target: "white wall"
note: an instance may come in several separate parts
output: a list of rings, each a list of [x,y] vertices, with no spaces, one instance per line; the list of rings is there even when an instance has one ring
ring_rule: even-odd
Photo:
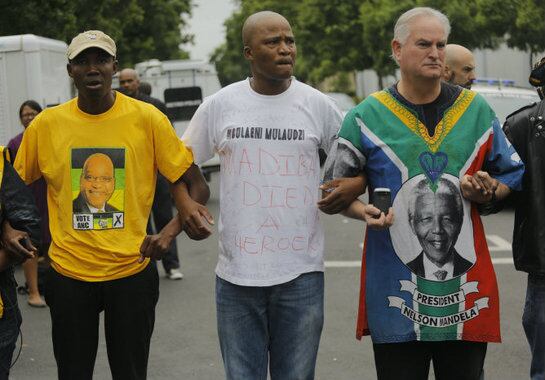
[[[477,49],[473,51],[476,65],[476,73],[478,78],[486,77],[494,78],[509,79],[515,81],[515,86],[531,88],[528,79],[531,70],[530,63],[530,53],[515,49],[508,48],[504,43],[497,50],[486,49]],[[537,57],[542,57],[544,54],[538,54]],[[534,57],[534,62],[538,59]]]

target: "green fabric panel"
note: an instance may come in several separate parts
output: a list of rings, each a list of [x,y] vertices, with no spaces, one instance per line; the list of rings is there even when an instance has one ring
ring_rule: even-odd
[[[466,112],[461,116],[456,125],[445,138],[441,144],[441,148],[445,148],[449,153],[449,162],[445,172],[457,176],[473,152],[478,141],[489,128],[491,128],[495,115],[481,95],[477,95],[473,100]],[[471,128],[466,128],[466,126],[471,126]]]
[[[358,110],[363,107],[364,102],[359,104],[359,105],[348,112],[344,119],[341,127],[337,135],[349,141],[363,154],[363,147],[361,141],[361,133],[360,128],[355,119],[358,114]]]
[[[444,282],[430,281],[422,278],[418,278],[417,283],[419,291],[428,295],[443,296],[458,292],[460,289],[460,276]],[[445,334],[452,337],[449,339],[456,339],[457,331],[457,325],[450,326],[439,328],[420,325],[421,339],[424,340],[445,340]],[[455,314],[459,311],[459,304],[456,304],[444,307],[437,307],[418,304],[418,311],[423,314],[433,316],[445,316]]]

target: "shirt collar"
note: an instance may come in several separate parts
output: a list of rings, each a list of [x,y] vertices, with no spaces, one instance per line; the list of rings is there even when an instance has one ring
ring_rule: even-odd
[[[438,280],[434,273],[439,270],[446,270],[447,274],[443,281],[453,278],[453,262],[452,260],[446,263],[441,267],[438,266],[431,261],[424,252],[422,252],[424,269],[425,274],[425,278],[428,279],[437,281]]]

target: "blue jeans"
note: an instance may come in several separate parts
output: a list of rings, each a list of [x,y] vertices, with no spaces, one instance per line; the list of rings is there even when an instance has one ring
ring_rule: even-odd
[[[267,287],[256,287],[238,286],[216,276],[216,299],[218,331],[221,349],[227,380],[266,380],[269,359],[271,380],[307,380],[314,379],[315,364],[323,323],[324,289],[324,274],[319,271],[300,275],[295,279],[286,283]]]
[[[545,275],[529,274],[524,312],[523,317],[523,325],[530,347],[532,358],[531,363],[530,376],[532,380],[545,380]]]

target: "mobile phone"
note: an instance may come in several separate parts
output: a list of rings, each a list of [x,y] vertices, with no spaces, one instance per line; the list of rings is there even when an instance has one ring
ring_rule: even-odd
[[[386,215],[388,214],[389,209],[392,205],[391,200],[391,190],[388,188],[377,188],[373,191],[372,200],[372,204]],[[381,216],[379,215],[377,218]]]

